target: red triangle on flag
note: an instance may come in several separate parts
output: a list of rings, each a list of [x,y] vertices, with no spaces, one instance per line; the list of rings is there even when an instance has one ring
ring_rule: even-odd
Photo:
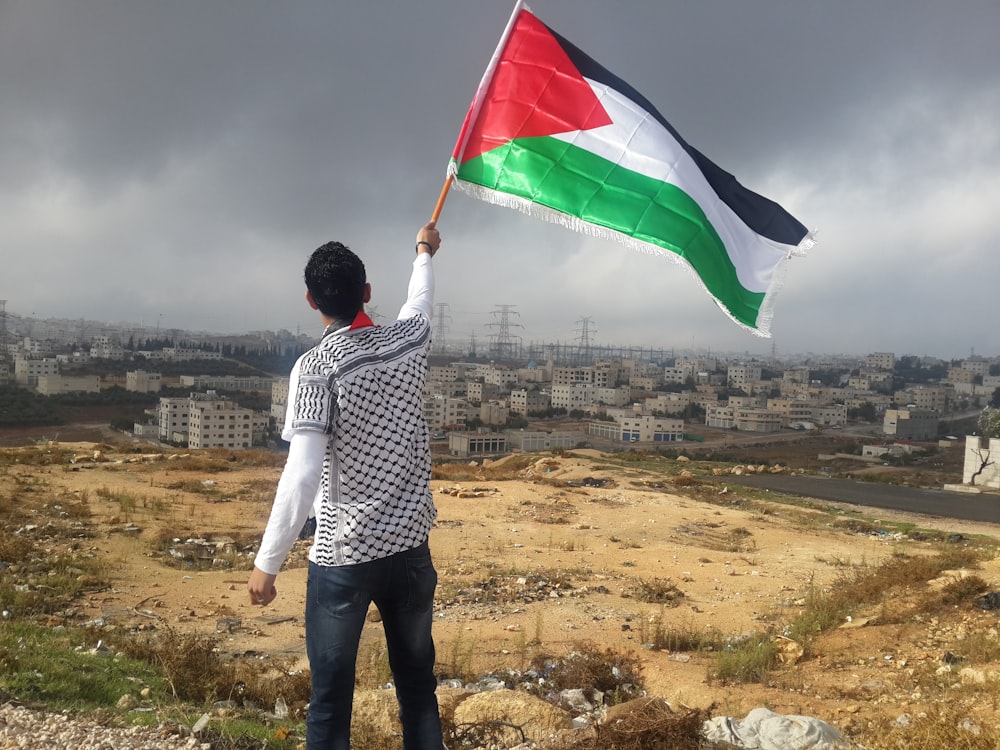
[[[549,29],[528,11],[522,10],[519,14],[496,67],[461,157],[463,163],[517,138],[543,136],[589,129],[611,124],[611,119],[589,85]]]

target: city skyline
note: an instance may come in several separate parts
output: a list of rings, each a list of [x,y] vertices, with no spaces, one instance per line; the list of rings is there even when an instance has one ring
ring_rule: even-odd
[[[22,317],[139,321],[151,327],[225,333],[255,330],[314,331],[319,323],[303,300],[302,267],[311,249],[330,239],[343,240],[365,259],[378,313],[391,318],[403,300],[414,233],[432,212],[460,123],[514,3],[467,3],[439,0],[380,8],[377,3],[282,5],[184,0],[158,4],[16,0],[0,6],[0,210],[1,296]],[[989,0],[965,0],[959,13],[945,5],[894,0],[868,5],[706,2],[670,5],[649,1],[535,0],[530,5],[539,18],[642,92],[687,140],[748,187],[774,199],[817,233],[818,245],[805,257],[790,260],[774,308],[773,339],[757,339],[728,320],[683,267],[452,193],[442,211],[437,300],[449,304],[448,340],[488,339],[497,305],[513,306],[527,341],[573,340],[579,319],[591,318],[594,343],[768,353],[900,351],[952,359],[1000,351],[1000,329],[993,324],[1000,252],[1000,54],[992,34],[1000,24],[1000,6]]]
[[[878,350],[854,351],[826,351],[812,350],[793,352],[781,350],[774,339],[756,339],[768,345],[758,351],[715,349],[692,342],[638,344],[631,342],[582,341],[579,337],[548,340],[526,337],[507,347],[516,359],[528,359],[552,349],[567,359],[580,360],[623,351],[660,353],[664,357],[707,356],[771,362],[800,361],[804,358],[861,359],[878,352],[892,353],[897,357],[917,357],[921,359],[936,359],[946,362],[973,359],[1000,361],[1000,351],[987,351],[974,346],[965,354],[949,357],[925,351],[906,351],[890,347]],[[33,327],[40,332],[32,338],[45,341],[52,329],[59,331],[59,342],[89,346],[95,336],[111,336],[127,346],[131,337],[138,343],[145,341],[165,341],[205,343],[256,339],[263,344],[286,332],[306,348],[323,332],[320,325],[310,332],[296,332],[285,329],[224,332],[196,331],[124,321],[113,322],[79,318],[28,319],[14,311],[5,310],[0,330],[5,330],[10,337],[29,335],[24,326]],[[504,347],[492,347],[489,335],[473,336],[469,339],[446,338],[445,346],[432,342],[432,355],[461,356],[475,350],[478,357],[498,358]]]

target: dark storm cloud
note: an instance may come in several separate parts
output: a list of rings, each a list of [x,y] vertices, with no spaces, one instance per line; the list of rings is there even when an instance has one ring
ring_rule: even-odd
[[[380,313],[391,316],[401,300],[413,234],[432,209],[461,119],[513,3],[432,0],[424,3],[314,2],[0,0],[0,294],[15,313],[117,320],[166,320],[173,327],[227,331],[316,325],[301,299],[301,265],[310,250],[330,238],[343,239],[365,256]],[[645,94],[687,139],[750,187],[773,197],[820,234],[814,252],[787,265],[786,284],[775,305],[774,342],[754,338],[727,320],[684,269],[453,194],[445,207],[438,299],[451,305],[450,337],[486,341],[496,304],[514,305],[526,340],[572,340],[583,317],[592,318],[597,341],[761,352],[894,350],[947,356],[1000,350],[997,327],[969,325],[994,296],[1000,228],[995,208],[1000,195],[1000,54],[993,38],[1000,16],[995,2],[720,2],[684,3],[539,0],[530,6],[542,19]]]

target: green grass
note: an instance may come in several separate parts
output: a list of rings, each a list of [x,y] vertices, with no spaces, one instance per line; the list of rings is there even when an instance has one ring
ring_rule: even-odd
[[[113,709],[123,695],[129,694],[138,699],[143,688],[149,688],[148,705],[158,705],[170,699],[169,686],[159,670],[144,662],[110,651],[104,644],[97,650],[98,638],[94,632],[44,627],[22,623],[2,623],[0,627],[0,689],[29,705],[42,705],[51,710],[90,711],[98,709]]]

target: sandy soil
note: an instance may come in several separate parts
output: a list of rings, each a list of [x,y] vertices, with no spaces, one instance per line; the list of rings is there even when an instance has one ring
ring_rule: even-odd
[[[911,711],[923,701],[914,669],[935,668],[957,632],[996,627],[996,614],[962,610],[950,624],[913,622],[883,626],[862,616],[825,640],[821,650],[780,671],[772,685],[722,686],[708,680],[712,654],[658,652],[644,646],[657,626],[690,631],[717,630],[732,636],[779,627],[794,615],[810,587],[830,584],[850,565],[878,562],[894,554],[930,551],[930,543],[890,534],[855,533],[833,526],[825,513],[788,504],[741,503],[743,490],[720,483],[691,487],[664,486],[662,476],[613,467],[597,453],[581,451],[576,458],[544,456],[513,480],[433,481],[439,517],[430,541],[441,579],[436,637],[441,662],[450,659],[481,674],[503,666],[522,667],[536,651],[564,652],[583,640],[641,654],[648,692],[690,706],[718,705],[718,710],[738,717],[763,704],[779,712],[818,716],[841,726],[878,713]],[[232,465],[225,471],[207,471],[177,457],[120,454],[81,443],[70,446],[78,456],[72,465],[13,466],[9,475],[39,483],[55,498],[86,498],[99,533],[84,543],[115,568],[114,588],[86,597],[75,614],[82,619],[135,627],[167,627],[218,635],[226,651],[280,656],[304,666],[303,613],[305,543],[298,543],[278,580],[279,598],[265,610],[249,606],[244,589],[250,559],[240,551],[262,531],[280,468]],[[187,540],[201,538],[222,545],[215,556],[235,560],[235,567],[198,568],[169,555],[198,555]],[[663,605],[641,601],[642,587],[663,589],[675,586],[676,600]],[[964,523],[940,523],[949,532],[995,536],[998,528]],[[976,572],[992,586],[1000,586],[1000,565],[993,563]],[[381,638],[378,623],[367,624],[365,639]],[[871,519],[875,511],[854,510],[847,514]],[[158,552],[162,538],[177,539]]]

